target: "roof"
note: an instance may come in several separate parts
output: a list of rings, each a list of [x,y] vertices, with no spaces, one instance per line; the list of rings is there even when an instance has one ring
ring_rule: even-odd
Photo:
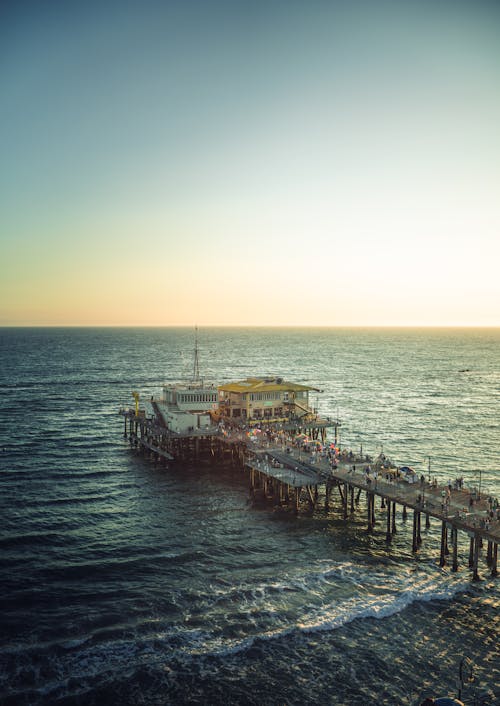
[[[226,392],[243,393],[254,392],[289,391],[293,392],[304,391],[320,391],[316,388],[286,381],[278,377],[258,377],[251,377],[251,378],[218,386],[218,389]]]

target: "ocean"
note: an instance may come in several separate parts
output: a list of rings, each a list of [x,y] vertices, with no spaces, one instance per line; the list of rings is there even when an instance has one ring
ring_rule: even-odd
[[[248,480],[242,470],[205,464],[157,464],[129,447],[118,408],[133,405],[132,389],[148,400],[164,383],[189,379],[193,369],[194,330],[189,328],[5,328],[0,330],[0,550],[0,703],[8,705],[204,704],[315,705],[418,704],[424,696],[457,695],[459,662],[466,656],[474,666],[475,681],[463,693],[466,703],[500,704],[500,578],[493,579],[483,559],[480,563],[481,582],[473,583],[468,565],[468,537],[461,538],[459,573],[439,567],[439,525],[433,520],[417,556],[411,552],[412,523],[398,515],[396,539],[387,546],[383,510],[377,509],[378,522],[372,535],[366,532],[364,510],[344,522],[338,504],[309,516],[294,517],[249,503]],[[256,375],[275,375],[322,389],[313,401],[322,414],[341,417],[341,445],[376,456],[381,450],[395,462],[447,481],[462,476],[466,485],[500,497],[500,329],[277,329],[209,328],[198,331],[200,367],[204,380],[220,383]]]

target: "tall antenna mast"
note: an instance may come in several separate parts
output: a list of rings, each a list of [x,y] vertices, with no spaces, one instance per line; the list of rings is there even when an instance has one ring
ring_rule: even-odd
[[[200,378],[199,371],[198,345],[198,329],[195,325],[195,339],[194,358],[193,381],[195,383],[199,382]]]

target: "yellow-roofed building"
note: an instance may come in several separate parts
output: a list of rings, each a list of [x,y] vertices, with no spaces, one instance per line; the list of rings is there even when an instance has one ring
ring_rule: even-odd
[[[261,377],[252,377],[241,381],[229,383],[225,385],[218,386],[219,398],[219,413],[223,416],[243,423],[247,423],[304,417],[315,414],[309,405],[309,391],[321,392],[316,388],[286,381],[281,378]]]

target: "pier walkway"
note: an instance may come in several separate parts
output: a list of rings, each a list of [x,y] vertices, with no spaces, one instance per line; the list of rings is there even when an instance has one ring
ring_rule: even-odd
[[[479,579],[478,564],[481,547],[487,542],[487,553],[486,560],[494,577],[498,576],[498,545],[500,541],[500,510],[492,510],[492,498],[476,497],[475,492],[469,489],[431,483],[423,478],[413,484],[389,472],[366,473],[368,462],[330,464],[326,459],[316,459],[312,462],[303,460],[304,452],[299,449],[286,449],[265,445],[253,449],[246,463],[253,473],[257,472],[288,485],[288,491],[271,486],[269,498],[279,503],[291,496],[297,511],[303,489],[312,511],[318,505],[318,486],[325,485],[325,505],[328,509],[331,488],[338,488],[345,520],[354,513],[361,491],[367,496],[368,530],[372,531],[375,524],[375,496],[381,499],[381,508],[386,510],[387,527],[386,540],[390,542],[396,530],[395,518],[397,505],[401,505],[404,520],[409,509],[413,510],[413,536],[412,549],[416,552],[422,542],[421,531],[421,516],[425,517],[426,528],[430,526],[431,516],[441,522],[441,537],[440,566],[445,565],[449,553],[448,534],[450,538],[453,571],[458,571],[458,530],[465,532],[470,539],[469,552],[469,564],[475,580]],[[265,492],[269,490],[264,482]],[[354,495],[357,489],[356,501]]]
[[[487,497],[477,498],[475,492],[465,487],[455,488],[444,485],[437,485],[428,481],[409,483],[400,477],[387,474],[391,479],[386,478],[382,469],[375,478],[373,474],[367,475],[364,470],[369,464],[365,461],[350,463],[341,462],[334,468],[325,460],[312,463],[302,460],[304,453],[292,448],[289,453],[284,453],[283,448],[270,446],[258,449],[258,456],[267,455],[287,467],[290,483],[295,486],[301,485],[299,477],[295,477],[295,469],[300,469],[301,475],[308,478],[309,482],[326,483],[324,482],[346,483],[356,488],[382,496],[394,502],[418,509],[436,518],[449,521],[453,519],[459,520],[465,530],[484,529],[484,535],[490,535],[500,541],[500,515],[495,519],[489,518],[490,506]],[[272,464],[268,471],[269,475],[274,475]],[[449,497],[449,502],[444,502],[443,497]]]

